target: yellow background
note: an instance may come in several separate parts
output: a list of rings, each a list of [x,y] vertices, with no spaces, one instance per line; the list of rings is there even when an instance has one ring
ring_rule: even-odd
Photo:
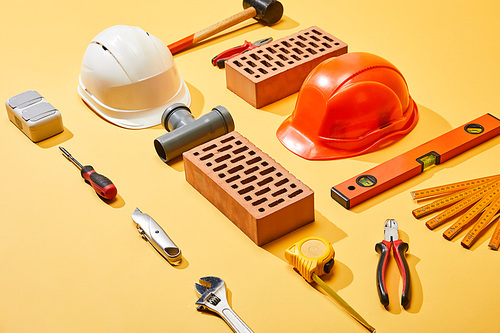
[[[82,57],[88,43],[101,31],[118,23],[141,27],[168,44],[241,10],[241,1],[96,1],[2,1],[0,28],[0,101],[27,90],[36,90],[62,112],[65,133],[35,145],[8,120],[5,110],[0,120],[1,191],[0,276],[0,332],[230,332],[221,318],[196,311],[194,283],[202,276],[215,275],[225,279],[233,308],[255,332],[365,332],[364,328],[342,311],[333,301],[302,279],[285,261],[283,253],[286,247],[305,237],[315,235],[328,239],[337,251],[333,273],[323,279],[380,332],[475,332],[498,331],[500,254],[487,248],[492,228],[468,251],[460,246],[461,236],[450,242],[441,237],[444,227],[432,232],[410,214],[416,206],[408,191],[498,173],[500,138],[493,139],[349,211],[330,199],[330,187],[488,112],[498,116],[500,8],[499,1],[328,1],[284,1],[285,16],[279,24],[267,28],[251,20],[174,57],[175,61],[193,96],[192,111],[197,118],[219,104],[228,108],[234,118],[237,130],[315,191],[316,221],[263,247],[258,247],[185,181],[182,159],[165,165],[154,152],[153,140],[166,132],[160,127],[135,131],[119,128],[101,119],[83,104],[76,91]],[[293,155],[278,142],[274,131],[293,110],[297,93],[258,111],[225,88],[225,72],[210,65],[210,58],[229,47],[271,36],[276,40],[311,26],[316,25],[347,43],[350,51],[367,51],[388,59],[404,74],[420,112],[420,122],[409,135],[393,145],[375,153],[338,161],[310,162]],[[378,258],[374,245],[383,239],[383,222],[390,217],[399,221],[401,238],[408,242],[413,298],[407,311],[399,305],[401,282],[393,259],[387,274],[391,306],[386,311],[379,301],[375,284],[375,271]],[[175,269],[140,238],[130,217],[136,206],[153,217],[184,252],[184,265]],[[78,170],[59,154],[58,144],[65,146],[82,164],[90,164],[115,182],[121,198],[108,206],[81,179]]]

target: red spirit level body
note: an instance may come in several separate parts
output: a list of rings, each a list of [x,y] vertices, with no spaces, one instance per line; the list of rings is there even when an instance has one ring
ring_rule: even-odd
[[[440,164],[471,148],[480,144],[500,134],[500,120],[491,114],[486,114],[425,143],[405,153],[383,163],[361,174],[339,184],[331,188],[331,196],[344,207],[349,209],[374,196],[421,173],[430,166]]]

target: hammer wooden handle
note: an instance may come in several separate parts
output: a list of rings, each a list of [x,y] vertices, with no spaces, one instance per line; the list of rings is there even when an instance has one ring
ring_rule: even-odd
[[[248,8],[230,17],[215,24],[182,39],[167,46],[172,54],[175,54],[199,42],[220,32],[246,20],[257,16],[257,13],[254,7],[248,7]]]

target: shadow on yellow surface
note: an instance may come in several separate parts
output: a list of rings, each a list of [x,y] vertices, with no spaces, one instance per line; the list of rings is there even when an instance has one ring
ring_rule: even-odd
[[[125,202],[123,198],[122,198],[120,194],[116,194],[118,195],[114,198],[110,200],[103,199],[101,198],[103,201],[113,208],[121,208],[125,206]]]
[[[60,133],[54,136],[41,141],[36,143],[40,148],[45,148],[43,149],[51,148],[55,146],[57,146],[69,140],[74,137],[73,133],[67,128],[65,126],[63,132]]]

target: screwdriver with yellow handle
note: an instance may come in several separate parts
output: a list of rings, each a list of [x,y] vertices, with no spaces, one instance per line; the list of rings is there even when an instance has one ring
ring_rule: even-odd
[[[299,273],[304,279],[310,283],[315,282],[351,315],[355,319],[369,331],[373,333],[377,330],[368,323],[346,302],[330,287],[318,276],[328,274],[333,267],[335,253],[332,245],[324,239],[319,237],[308,237],[290,246],[285,252],[285,258]]]

